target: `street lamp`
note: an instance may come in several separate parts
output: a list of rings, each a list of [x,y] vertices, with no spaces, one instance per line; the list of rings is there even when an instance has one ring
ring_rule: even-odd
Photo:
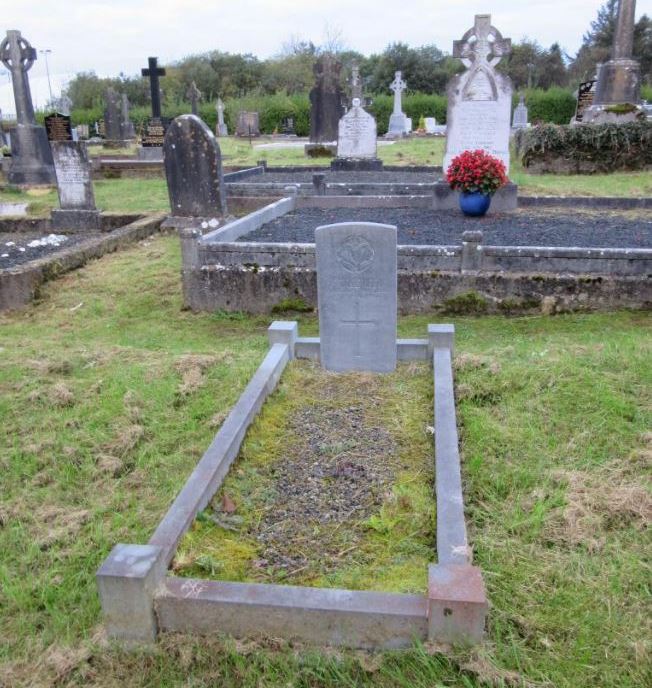
[[[50,99],[50,105],[53,101],[53,97],[50,78],[48,60],[48,56],[53,51],[50,49],[44,49],[38,51],[45,56],[45,62],[48,84]]]

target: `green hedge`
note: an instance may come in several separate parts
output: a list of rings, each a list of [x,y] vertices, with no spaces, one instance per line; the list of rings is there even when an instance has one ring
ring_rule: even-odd
[[[652,123],[645,121],[638,121],[625,124],[611,124],[574,126],[545,124],[521,131],[519,135],[518,148],[524,167],[536,172],[569,173],[584,173],[607,172],[619,170],[637,170],[652,166]]]
[[[545,123],[550,123],[562,125],[568,124],[574,116],[576,107],[576,99],[571,91],[560,88],[552,88],[548,90],[538,89],[529,89],[524,92],[526,105],[528,109],[529,121],[534,124]],[[514,92],[513,102],[514,108],[519,100],[518,93]]]

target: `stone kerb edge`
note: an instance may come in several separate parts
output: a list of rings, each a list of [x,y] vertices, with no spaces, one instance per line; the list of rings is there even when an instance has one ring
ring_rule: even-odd
[[[480,570],[468,564],[468,546],[463,559],[439,556],[439,564],[429,566],[428,596],[287,586],[234,583],[166,577],[166,572],[180,539],[220,485],[239,450],[246,431],[269,394],[274,390],[288,361],[294,357],[319,359],[320,338],[300,338],[296,321],[274,321],[268,330],[269,352],[147,545],[117,544],[97,572],[98,587],[108,633],[128,646],[154,642],[159,630],[195,632],[211,632],[218,628],[235,635],[282,634],[316,643],[369,648],[407,647],[417,638],[449,642],[476,642],[482,639],[487,605]],[[455,423],[451,360],[454,331],[453,325],[428,325],[428,339],[397,339],[398,358],[402,360],[433,360],[435,380],[435,436],[451,431],[445,424]],[[458,513],[439,512],[440,476],[437,472],[438,546],[440,542],[440,527],[459,533]],[[437,471],[444,462],[448,471],[459,472],[459,455],[455,452],[436,452]],[[445,388],[439,399],[439,407],[448,406],[444,419],[437,412],[438,374],[444,376]],[[462,531],[467,542],[461,504]],[[260,615],[264,614],[267,622],[260,626]]]

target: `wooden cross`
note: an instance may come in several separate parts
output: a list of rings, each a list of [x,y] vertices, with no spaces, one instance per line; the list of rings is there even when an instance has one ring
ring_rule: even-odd
[[[154,118],[161,118],[160,90],[159,85],[159,76],[165,76],[166,70],[157,66],[157,57],[148,57],[148,68],[143,68],[141,71],[142,76],[150,77],[150,86],[152,109],[152,114]]]

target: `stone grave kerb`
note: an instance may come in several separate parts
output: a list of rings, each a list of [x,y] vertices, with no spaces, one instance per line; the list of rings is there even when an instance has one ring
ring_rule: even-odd
[[[321,364],[325,369],[340,372],[351,371],[390,372],[396,369],[397,353],[396,341],[397,325],[397,230],[395,226],[372,223],[339,223],[318,227],[315,232],[318,303],[321,350]]]

